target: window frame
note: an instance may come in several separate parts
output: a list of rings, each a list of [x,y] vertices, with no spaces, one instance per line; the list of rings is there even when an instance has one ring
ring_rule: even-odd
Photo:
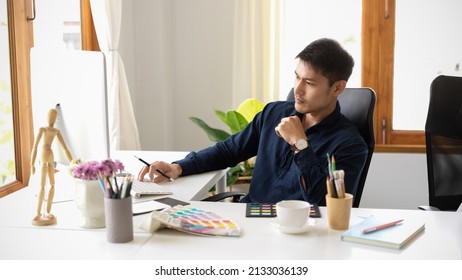
[[[97,36],[94,24],[92,15],[91,13],[90,0],[80,0],[81,14],[81,20],[82,50],[93,51],[101,51],[98,43]]]
[[[374,114],[374,126],[376,146],[375,152],[390,152],[421,153],[425,152],[425,136],[423,131],[393,130],[392,124],[393,114],[393,85],[394,63],[395,27],[395,18],[396,0],[386,0],[368,1],[363,0],[362,37],[362,85],[366,87],[371,87],[376,91],[377,97],[377,102]]]
[[[32,23],[27,21],[27,13],[31,12],[31,8],[25,6],[25,1],[19,1],[7,0],[8,25],[9,35],[10,63],[13,123],[15,152],[16,180],[0,188],[0,198],[5,196],[27,186],[30,178],[30,153],[26,152],[31,150],[33,142],[33,130],[30,87],[30,57],[29,53],[32,46]]]

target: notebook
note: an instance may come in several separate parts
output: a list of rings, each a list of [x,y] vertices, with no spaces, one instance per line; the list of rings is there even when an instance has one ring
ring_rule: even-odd
[[[167,208],[172,207],[179,205],[189,205],[189,203],[172,198],[168,197],[157,199],[145,201],[135,202],[132,205],[133,216],[141,215],[153,212],[159,210],[163,210]]]
[[[423,222],[410,220],[405,220],[401,223],[384,229],[369,233],[362,233],[364,229],[372,227],[392,221],[389,219],[384,219],[372,215],[359,224],[351,228],[341,235],[341,240],[389,248],[397,249],[401,249],[413,239],[418,236],[420,232],[424,231],[425,225]]]
[[[172,192],[167,190],[163,187],[160,185],[153,182],[145,181],[134,181],[132,185],[131,194],[133,196],[137,198],[148,195],[168,195],[173,194]]]

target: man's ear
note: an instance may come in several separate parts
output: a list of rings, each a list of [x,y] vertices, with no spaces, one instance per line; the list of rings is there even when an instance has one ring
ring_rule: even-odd
[[[333,88],[334,95],[337,97],[342,93],[346,86],[346,81],[344,80],[340,80],[334,83],[332,88]]]

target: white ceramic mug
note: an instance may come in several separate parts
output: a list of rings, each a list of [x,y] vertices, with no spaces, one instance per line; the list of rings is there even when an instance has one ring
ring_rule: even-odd
[[[308,202],[299,200],[286,200],[276,203],[276,213],[279,225],[286,227],[297,228],[295,227],[300,227],[304,226],[307,222],[309,217],[310,205]]]

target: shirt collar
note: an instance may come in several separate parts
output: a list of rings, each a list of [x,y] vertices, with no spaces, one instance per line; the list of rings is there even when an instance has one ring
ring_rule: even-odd
[[[336,123],[339,121],[341,114],[340,106],[338,101],[337,100],[336,105],[336,106],[333,112],[330,114],[324,119],[317,124],[307,130],[310,130],[315,129],[319,131],[322,131],[326,128],[331,127]],[[299,115],[299,114],[294,108],[292,115]]]
[[[317,127],[322,130],[323,127],[329,127],[333,125],[339,121],[341,115],[340,110],[340,105],[337,100],[337,103],[335,104],[335,108],[333,112],[331,113],[324,119],[312,127],[312,128]],[[298,111],[294,109],[291,115],[294,116],[296,115],[300,117],[300,113],[296,112]]]

